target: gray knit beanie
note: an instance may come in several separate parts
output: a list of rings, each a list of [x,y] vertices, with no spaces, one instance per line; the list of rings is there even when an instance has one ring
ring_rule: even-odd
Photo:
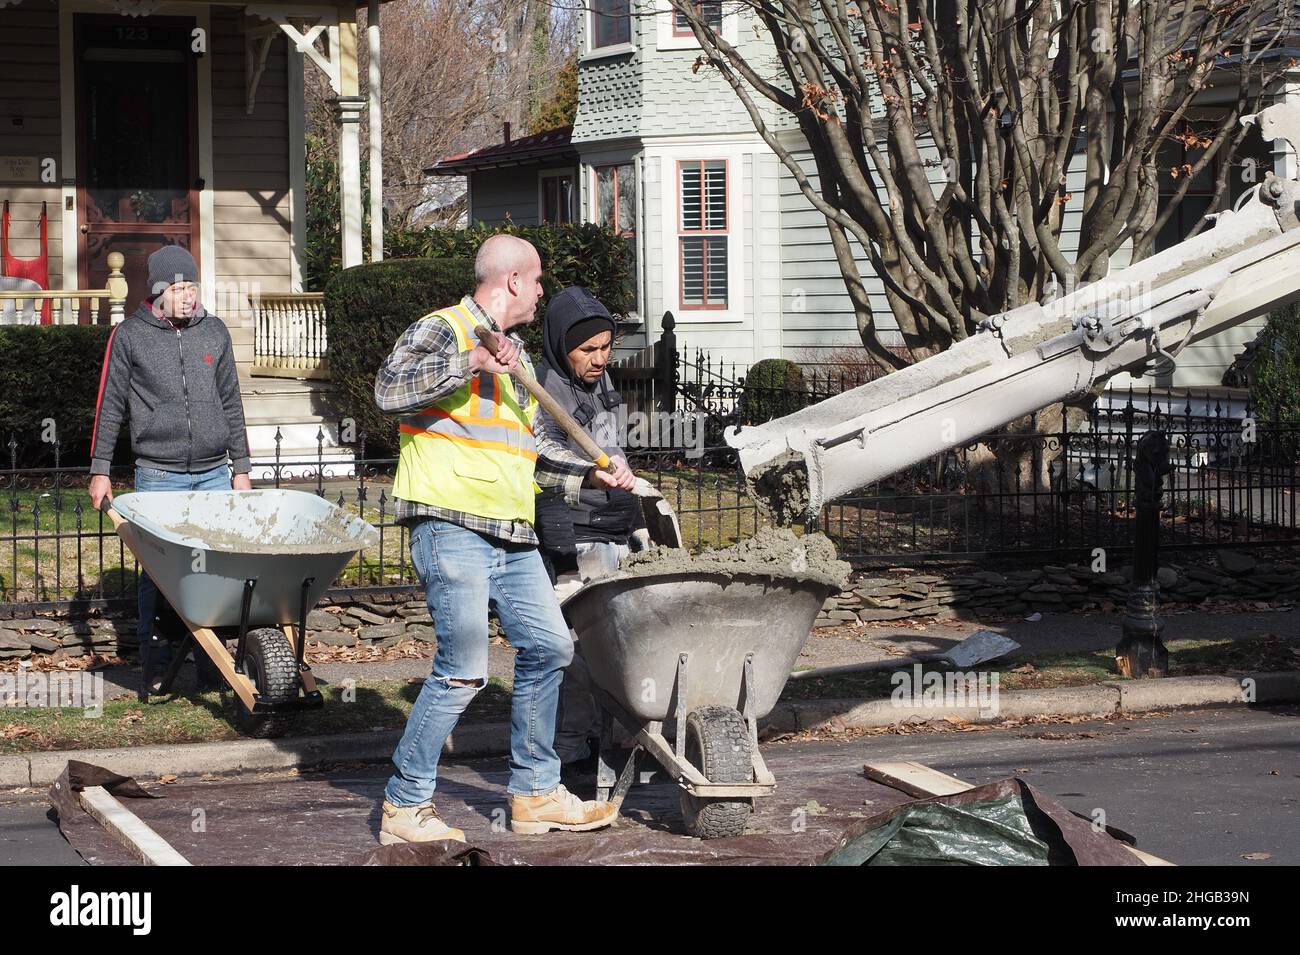
[[[155,296],[162,293],[169,286],[179,281],[198,282],[198,270],[196,262],[190,252],[180,246],[168,245],[151,254],[148,260],[148,295]]]

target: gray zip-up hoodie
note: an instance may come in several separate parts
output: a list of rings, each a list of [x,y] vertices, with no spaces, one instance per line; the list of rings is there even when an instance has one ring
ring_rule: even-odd
[[[155,314],[147,300],[110,335],[100,382],[92,447],[91,474],[108,474],[123,419],[129,412],[132,449],[138,465],[166,471],[199,473],[216,467],[230,459],[235,474],[250,471],[245,422],[230,335],[223,321],[200,308],[187,324],[178,326]]]

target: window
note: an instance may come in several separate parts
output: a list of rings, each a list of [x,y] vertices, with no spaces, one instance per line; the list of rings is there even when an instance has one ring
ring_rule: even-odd
[[[630,0],[593,0],[591,7],[591,48],[596,48],[631,43]]]
[[[727,164],[725,160],[679,162],[679,246],[681,302],[682,309],[725,309],[728,303],[728,249]]]
[[[545,224],[567,224],[574,222],[573,209],[573,176],[568,174],[543,176],[542,181],[542,219]]]
[[[1212,203],[1218,178],[1222,170],[1223,156],[1220,152],[1192,179],[1182,201],[1166,222],[1155,240],[1155,251],[1161,251],[1184,240],[1195,226],[1209,213],[1233,207],[1242,194],[1265,179],[1265,173],[1273,171],[1272,147],[1257,137],[1249,137],[1236,154],[1233,169],[1228,170],[1227,187],[1216,208]],[[1175,135],[1162,142],[1157,155],[1157,172],[1159,176],[1159,211],[1163,212],[1204,154],[1205,148],[1223,117],[1222,112],[1202,110],[1184,122]]]
[[[623,237],[628,248],[635,291],[639,292],[639,271],[637,265],[636,219],[636,180],[634,163],[628,163],[598,167],[594,168],[595,186],[595,219],[598,224],[612,228],[619,235]]]
[[[722,7],[721,0],[697,0],[694,5],[703,22],[716,32],[720,32],[722,24]],[[680,37],[694,35],[686,15],[680,11],[674,11],[674,18],[673,35]]]

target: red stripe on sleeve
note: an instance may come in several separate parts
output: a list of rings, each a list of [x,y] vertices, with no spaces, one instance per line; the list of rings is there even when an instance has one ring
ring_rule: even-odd
[[[111,330],[101,369],[101,377],[97,394],[94,425],[92,432],[91,453],[93,457],[97,434],[99,417],[106,383],[108,365],[115,334],[121,326],[117,325]]]

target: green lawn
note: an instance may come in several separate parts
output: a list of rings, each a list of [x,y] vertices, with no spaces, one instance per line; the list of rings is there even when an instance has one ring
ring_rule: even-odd
[[[1166,643],[1170,657],[1171,677],[1243,672],[1300,669],[1300,638],[1269,637],[1249,640],[1173,640]],[[1117,671],[1112,650],[1101,650],[1096,652],[1045,657],[1033,663],[1031,671],[1015,672],[1022,664],[1005,664],[987,672],[998,672],[1000,691],[1080,686],[1125,679]],[[782,700],[800,700],[842,698],[859,699],[888,698],[892,688],[889,670],[788,682]]]
[[[125,747],[158,744],[239,739],[241,735],[233,721],[236,703],[233,693],[216,691],[189,696],[155,697],[146,706],[131,698],[105,702],[101,717],[87,717],[82,709],[0,708],[0,754],[80,748]],[[294,736],[368,731],[403,727],[421,687],[419,682],[393,681],[358,681],[352,693],[341,684],[321,688],[326,700],[324,709],[300,713],[289,735]],[[464,718],[475,722],[495,722],[509,719],[509,686],[495,677],[471,704]],[[346,692],[352,697],[347,703],[342,699]]]

